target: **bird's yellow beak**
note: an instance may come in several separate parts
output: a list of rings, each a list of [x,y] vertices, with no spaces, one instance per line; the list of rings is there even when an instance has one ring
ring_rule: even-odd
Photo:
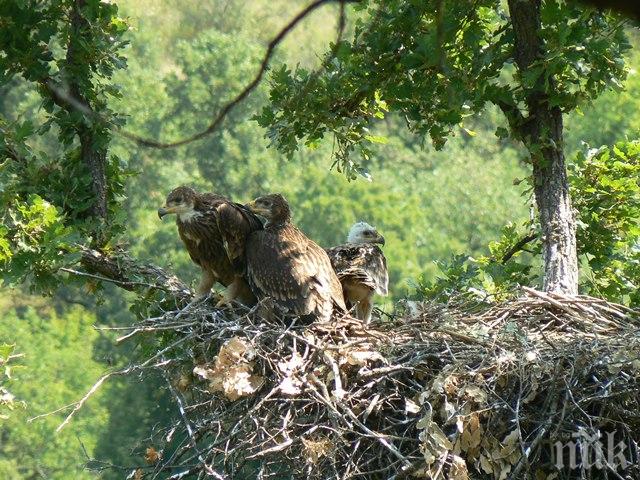
[[[175,208],[171,207],[165,208],[167,207],[161,207],[163,208],[159,208],[157,212],[158,213],[158,217],[162,220],[165,215],[170,214],[176,213],[175,210]]]

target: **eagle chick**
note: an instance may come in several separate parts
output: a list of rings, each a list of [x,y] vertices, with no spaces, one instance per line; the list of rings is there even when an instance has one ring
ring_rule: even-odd
[[[201,280],[196,290],[197,298],[205,297],[210,291],[214,283],[218,282],[227,288],[217,306],[221,306],[237,299],[246,305],[254,305],[256,300],[244,278],[245,262],[245,244],[249,233],[262,229],[262,223],[258,217],[242,205],[234,202],[223,196],[211,193],[199,193],[187,186],[180,186],[169,193],[164,207],[158,209],[158,214],[161,219],[168,214],[175,214],[179,234],[193,262],[200,266],[202,270]]]
[[[247,242],[247,279],[258,299],[271,298],[273,302],[287,312],[314,320],[329,321],[334,310],[345,312],[346,308],[340,283],[324,250],[306,236],[292,224],[289,205],[281,194],[271,194],[257,198],[246,206],[254,212],[267,219],[264,230],[252,232]]]
[[[345,300],[349,309],[354,308],[356,317],[368,323],[371,318],[371,313],[373,306],[373,294],[377,293],[384,296],[388,295],[388,273],[386,259],[378,244],[384,245],[386,239],[373,227],[365,222],[358,222],[351,227],[347,239],[347,243],[327,250],[332,265],[341,283]]]

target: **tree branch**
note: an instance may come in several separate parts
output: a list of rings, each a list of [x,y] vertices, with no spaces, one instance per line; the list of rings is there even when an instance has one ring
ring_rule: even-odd
[[[97,280],[110,282],[128,291],[136,291],[142,288],[165,291],[179,304],[188,302],[193,295],[189,287],[175,276],[154,265],[139,264],[123,252],[115,256],[108,256],[100,251],[81,246],[81,263],[87,272],[82,272],[67,268],[60,270],[73,275],[90,277]]]
[[[97,147],[96,133],[92,127],[79,120],[75,123],[74,128],[79,139],[81,150],[81,159],[89,171],[92,179],[92,187],[95,198],[92,207],[92,214],[98,218],[107,219],[107,204],[106,149]],[[85,61],[76,49],[85,36],[91,35],[91,26],[81,12],[86,4],[86,0],[75,0],[72,5],[70,17],[70,30],[66,56],[66,67],[73,71],[78,65],[82,65]],[[71,97],[78,99],[79,103],[85,104],[93,112],[86,98],[87,91],[83,92],[78,78],[66,71],[66,76],[69,83],[69,92]],[[88,66],[84,65],[84,74],[89,76]],[[67,105],[65,109],[70,110],[73,106]],[[90,78],[83,78],[85,82],[90,82]]]
[[[341,3],[338,31],[338,41],[340,41],[345,25],[345,15],[344,6],[348,3],[360,3],[361,0],[316,0],[301,11],[291,20],[282,29],[269,43],[259,68],[253,80],[243,88],[239,94],[221,108],[207,128],[186,138],[171,142],[163,142],[142,137],[126,130],[111,126],[120,135],[143,146],[161,149],[174,148],[188,144],[201,139],[213,133],[233,109],[244,100],[261,82],[268,68],[277,47],[298,24],[318,8],[328,3]],[[41,83],[52,95],[53,100],[58,106],[71,107],[94,119],[103,120],[100,115],[95,112],[80,98],[65,90],[51,81]]]
[[[511,130],[515,134],[518,139],[522,140],[525,134],[526,128],[527,120],[517,106],[508,103],[502,100],[494,102],[501,110],[505,116]]]
[[[526,245],[532,241],[538,238],[538,234],[530,234],[520,239],[517,243],[515,243],[513,247],[505,253],[501,259],[501,263],[504,264],[509,260],[517,253],[523,250]]]
[[[327,3],[332,3],[339,2],[342,6],[339,30],[341,36],[344,26],[344,3],[359,3],[361,0],[316,0],[301,11],[270,41],[258,71],[253,80],[233,99],[224,106],[222,108],[207,128],[191,136],[181,140],[166,143],[144,138],[123,130],[121,134],[125,137],[135,141],[141,145],[161,149],[175,148],[198,140],[214,132],[230,112],[250,94],[260,83],[269,65],[276,48],[296,26],[300,22],[318,8]]]

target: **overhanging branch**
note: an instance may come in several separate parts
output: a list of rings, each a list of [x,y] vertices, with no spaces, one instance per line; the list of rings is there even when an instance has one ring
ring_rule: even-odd
[[[511,130],[519,140],[524,138],[527,120],[518,107],[501,100],[494,102],[501,110],[505,116]]]
[[[539,237],[536,233],[530,234],[522,238],[514,244],[512,248],[507,251],[500,260],[503,265],[509,260],[517,253],[523,250],[526,245]]]
[[[160,149],[176,148],[199,140],[213,133],[217,129],[232,110],[252,93],[262,81],[277,47],[298,24],[321,6],[330,3],[339,3],[341,7],[338,28],[338,43],[342,36],[345,24],[345,3],[360,3],[361,0],[316,0],[301,11],[282,28],[269,43],[255,77],[231,100],[222,107],[213,120],[205,129],[186,138],[170,142],[163,142],[143,137],[126,130],[112,126],[116,132],[122,136],[143,146]],[[87,105],[80,101],[60,86],[51,81],[42,84],[51,94],[56,104],[65,108],[71,107],[96,120],[104,120]]]

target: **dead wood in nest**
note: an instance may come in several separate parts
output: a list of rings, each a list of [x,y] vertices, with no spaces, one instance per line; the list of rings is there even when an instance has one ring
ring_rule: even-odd
[[[404,312],[368,327],[352,319],[308,326],[273,319],[265,320],[257,311],[235,312],[215,310],[205,303],[194,304],[135,325],[124,338],[163,338],[162,345],[152,357],[129,367],[126,373],[154,370],[163,375],[177,407],[174,422],[156,429],[150,446],[156,454],[152,465],[143,463],[131,473],[139,478],[311,478],[324,479],[429,478],[438,480],[499,479],[640,478],[637,445],[640,438],[640,322],[636,311],[592,297],[548,294],[525,288],[518,300],[482,307],[452,302],[446,305],[405,301]],[[611,464],[588,468],[555,467],[552,444],[599,438],[606,444],[607,435],[627,446],[623,456],[630,464],[620,465],[620,454]]]

